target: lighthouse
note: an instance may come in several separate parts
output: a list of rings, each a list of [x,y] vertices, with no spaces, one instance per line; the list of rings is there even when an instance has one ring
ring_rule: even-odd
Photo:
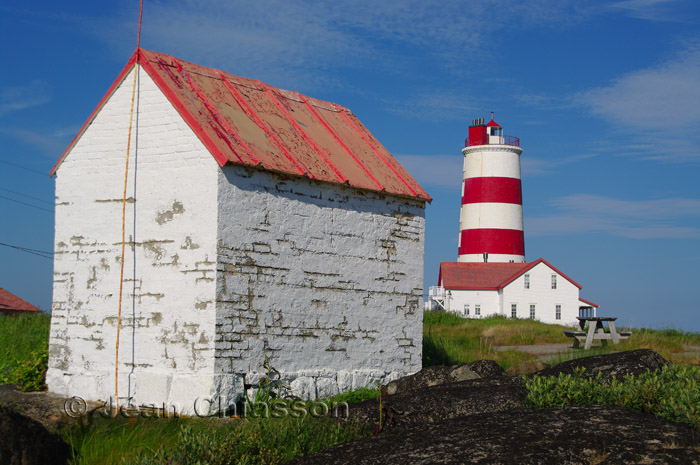
[[[525,263],[520,162],[522,151],[518,137],[504,135],[502,127],[494,121],[492,112],[491,120],[485,124],[483,118],[473,120],[462,152],[464,156],[460,229],[458,251],[458,262]]]
[[[440,263],[437,286],[430,286],[425,308],[429,310],[442,310],[455,313],[466,318],[481,318],[498,315],[503,317],[536,319],[543,322],[578,326],[577,316],[597,316],[598,305],[580,297],[581,285],[542,258],[529,262],[525,262],[520,161],[522,150],[518,137],[503,135],[503,128],[494,121],[493,112],[490,121],[486,124],[483,118],[473,120],[462,152],[464,156],[458,261]]]

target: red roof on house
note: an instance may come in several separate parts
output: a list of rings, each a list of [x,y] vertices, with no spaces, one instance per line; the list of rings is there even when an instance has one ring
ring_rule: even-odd
[[[98,112],[136,63],[150,76],[222,167],[228,163],[258,167],[267,170],[307,177],[318,180],[349,185],[358,188],[429,200],[433,200],[368,130],[348,108],[271,86],[256,80],[239,77],[211,68],[196,65],[168,55],[142,49],[138,49],[51,172],[54,173]]]
[[[521,275],[538,264],[542,262],[581,290],[581,286],[554,267],[545,260],[541,258],[535,261],[527,263],[517,263],[441,262],[438,283],[446,289],[477,290],[496,290],[501,289]]]
[[[591,306],[598,308],[600,306],[592,302],[582,298],[579,298],[579,301]]]
[[[18,311],[27,312],[41,312],[41,310],[33,305],[25,301],[19,297],[0,287],[0,312],[20,312]]]

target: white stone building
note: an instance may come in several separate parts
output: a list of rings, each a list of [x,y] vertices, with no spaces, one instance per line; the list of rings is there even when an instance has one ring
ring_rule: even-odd
[[[422,292],[425,204],[431,199],[348,109],[146,50],[138,49],[54,168],[56,191],[54,290],[47,383],[51,392],[93,400],[114,399],[120,280],[123,285],[117,371],[119,403],[164,405],[192,414],[195,401],[230,406],[260,379],[265,354],[297,394],[305,398],[324,396],[413,373],[421,368],[422,334]],[[132,98],[134,103],[128,170],[126,156]],[[125,205],[125,249],[122,279],[122,209]]]
[[[543,322],[570,325],[578,324],[577,318],[582,307],[598,308],[596,304],[580,299],[579,294],[581,286],[543,259],[528,263],[479,263],[441,262],[438,285],[430,288],[431,301],[435,308],[457,313],[469,318],[480,318],[497,315],[513,318],[532,318]]]

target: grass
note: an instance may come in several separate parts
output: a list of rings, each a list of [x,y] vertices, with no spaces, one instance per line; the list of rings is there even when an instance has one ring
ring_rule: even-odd
[[[366,437],[371,432],[355,425],[343,424],[333,419],[316,417],[308,415],[288,415],[281,418],[235,418],[227,419],[205,418],[147,418],[103,417],[99,415],[84,418],[85,422],[64,427],[60,432],[63,437],[74,449],[73,465],[115,465],[119,464],[140,465],[151,465],[169,463],[183,465],[204,463],[213,465],[234,463],[239,464],[276,464],[345,442]],[[327,399],[331,402],[341,402],[346,399],[358,401],[376,397],[378,391],[366,388]]]
[[[563,330],[571,328],[560,325],[545,324],[535,320],[523,319],[512,319],[500,316],[477,319],[465,319],[455,314],[442,311],[425,311],[424,316],[423,340],[424,366],[466,363],[481,359],[494,360],[506,369],[522,364],[538,360],[540,356],[515,350],[497,351],[494,346],[509,346],[543,344],[572,343],[571,339],[564,335]],[[610,344],[606,347],[597,346],[590,350],[575,349],[547,358],[546,363],[553,364],[577,358],[624,350],[646,348],[655,350],[671,362],[686,365],[700,365],[700,356],[685,356],[681,354],[687,345],[700,346],[700,334],[669,329],[665,330],[634,329],[630,338],[614,346]]]
[[[640,412],[653,414],[674,421],[682,422],[700,431],[700,367],[673,365],[668,366],[657,372],[648,371],[638,376],[626,376],[623,381],[614,380],[610,383],[603,382],[600,373],[597,378],[586,378],[582,369],[570,374],[548,377],[535,376],[526,380],[528,395],[525,406],[535,408],[580,405],[616,405]]]
[[[50,322],[50,316],[43,313],[33,314],[10,316],[0,316],[0,384],[21,383],[24,376],[23,370],[27,363],[31,363],[47,354]],[[39,388],[43,383],[44,368],[36,373],[41,379],[33,380]]]

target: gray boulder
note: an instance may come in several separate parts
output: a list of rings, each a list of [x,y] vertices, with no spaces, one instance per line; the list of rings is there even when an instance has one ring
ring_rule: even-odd
[[[385,393],[382,397],[382,430],[398,428],[414,425],[421,425],[430,429],[430,424],[477,413],[494,412],[521,408],[527,395],[523,379],[504,376],[499,377],[453,382],[407,391],[402,391],[392,396]],[[380,412],[378,400],[369,400],[359,403],[350,405],[347,420],[378,431]]]
[[[593,464],[625,464],[629,463],[698,465],[700,458],[698,432],[685,425],[669,421],[652,415],[633,412],[619,407],[605,406],[576,407],[540,409],[521,409],[464,416],[430,424],[416,424],[354,442],[344,444],[294,460],[289,464],[320,465],[333,464],[364,465],[383,463],[416,464],[549,464],[556,465]]]
[[[71,454],[71,447],[64,442],[58,434],[51,433],[39,422],[23,415],[5,406],[0,406],[0,464],[5,465],[65,465]]]
[[[388,383],[385,387],[387,394],[392,395],[405,392],[414,391],[426,387],[438,385],[446,383],[470,380],[475,379],[505,376],[506,372],[495,362],[491,360],[479,360],[471,363],[451,366],[436,366],[426,367],[417,373],[399,379]]]
[[[584,376],[589,377],[596,377],[600,372],[604,381],[610,383],[613,379],[623,380],[626,375],[632,375],[637,376],[649,370],[659,370],[670,363],[660,355],[651,349],[640,349],[636,350],[620,352],[571,360],[539,371],[533,374],[540,376],[557,376],[561,374],[573,374],[575,369],[581,367],[585,367]]]

